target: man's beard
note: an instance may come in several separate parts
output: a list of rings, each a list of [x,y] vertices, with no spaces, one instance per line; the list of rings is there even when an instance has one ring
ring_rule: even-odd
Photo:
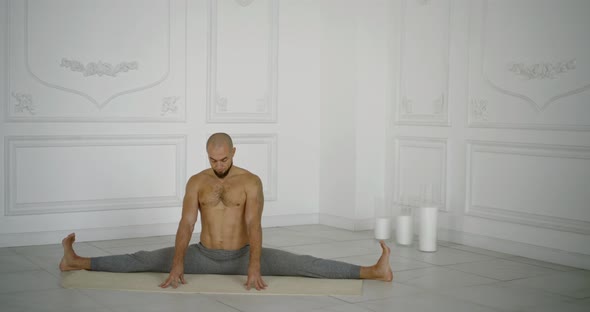
[[[213,170],[216,176],[221,179],[225,178],[228,174],[230,170],[233,166],[233,162],[231,165],[230,163],[230,166],[226,171],[222,173],[218,173],[217,171]]]

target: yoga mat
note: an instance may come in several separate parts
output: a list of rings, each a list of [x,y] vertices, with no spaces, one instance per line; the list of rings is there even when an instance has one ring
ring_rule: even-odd
[[[104,289],[133,291],[183,293],[238,294],[267,295],[362,295],[362,280],[329,279],[277,276],[264,276],[263,278],[268,286],[265,290],[257,291],[256,289],[246,290],[244,284],[247,278],[246,276],[232,275],[201,275],[185,274],[185,280],[187,284],[181,285],[175,289],[171,287],[164,289],[158,286],[168,277],[168,273],[154,273],[150,272],[136,273],[124,273],[94,272],[82,270],[78,271],[62,272],[61,286],[65,288],[92,289]]]

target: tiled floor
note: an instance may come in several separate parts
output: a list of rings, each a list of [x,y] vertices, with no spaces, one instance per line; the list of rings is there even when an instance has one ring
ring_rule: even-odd
[[[392,250],[391,264],[394,274],[394,283],[364,281],[362,296],[273,296],[174,294],[89,290],[76,290],[62,289],[59,285],[60,274],[57,265],[62,255],[61,245],[6,248],[0,248],[0,311],[91,311],[258,311],[346,311],[350,312],[365,311],[470,311],[590,311],[590,271],[582,270],[451,243],[440,242],[436,253],[421,253],[414,247],[401,247],[392,242],[388,242]],[[380,253],[380,249],[371,232],[352,232],[320,225],[306,225],[264,229],[264,246],[345,261],[361,265],[373,265]],[[74,248],[81,256],[98,256],[154,249],[173,245],[174,236],[77,243]]]

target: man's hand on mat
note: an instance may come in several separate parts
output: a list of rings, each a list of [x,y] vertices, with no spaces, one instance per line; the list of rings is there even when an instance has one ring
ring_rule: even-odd
[[[247,280],[245,284],[247,291],[248,289],[249,291],[252,286],[258,290],[262,290],[266,289],[267,285],[262,278],[260,271],[249,269],[248,272],[248,276]]]
[[[173,288],[177,288],[179,286],[179,282],[182,284],[187,284],[184,278],[184,273],[182,268],[180,269],[172,268],[172,269],[166,281],[159,285],[162,288],[166,288],[171,285]]]

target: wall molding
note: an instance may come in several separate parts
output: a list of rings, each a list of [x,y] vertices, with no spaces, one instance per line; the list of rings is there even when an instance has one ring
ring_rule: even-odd
[[[278,200],[278,137],[276,133],[268,134],[256,134],[232,133],[231,135],[234,145],[239,144],[247,144],[266,145],[268,150],[267,156],[269,161],[267,165],[269,183],[264,185],[264,191],[265,201],[274,201]]]
[[[394,162],[394,195],[393,199],[396,204],[408,204],[406,203],[401,203],[400,184],[401,186],[401,169],[403,166],[400,161],[401,157],[401,149],[404,147],[408,147],[428,149],[434,149],[440,151],[442,156],[439,163],[441,170],[440,175],[441,179],[441,183],[438,188],[440,195],[439,210],[444,211],[449,211],[449,197],[447,196],[448,188],[447,184],[448,160],[448,139],[444,138],[419,137],[401,136],[396,136],[394,139],[395,153]],[[412,206],[412,208],[419,208],[416,206]]]
[[[400,70],[399,77],[399,85],[400,95],[396,111],[397,111],[394,121],[395,125],[428,126],[436,126],[451,127],[450,110],[448,106],[447,95],[449,88],[449,63],[445,64],[445,78],[444,89],[439,91],[441,95],[434,97],[430,104],[434,113],[428,114],[419,114],[413,113],[411,106],[415,101],[405,92],[404,75],[405,71],[404,66],[406,57],[405,49],[407,38],[406,31],[407,27],[406,22],[406,12],[408,0],[402,1],[402,11],[401,32],[400,45],[401,47],[399,65]],[[453,5],[450,1],[448,5],[446,26],[447,28],[447,39],[446,49],[442,49],[448,58],[450,54],[451,13]],[[423,1],[419,4],[423,6],[430,5],[429,1]]]
[[[488,75],[486,66],[488,38],[486,37],[489,17],[488,6],[489,0],[480,0],[478,5],[471,5],[469,27],[472,33],[469,39],[470,43],[469,80],[481,79],[481,85],[485,85],[501,95],[520,100],[528,105],[537,113],[541,113],[552,104],[562,99],[585,92],[590,91],[590,80],[581,86],[577,85],[568,90],[563,90],[549,97],[543,102],[536,101],[525,93],[512,90],[493,81]],[[560,75],[576,69],[576,58],[564,58],[568,60],[555,62],[549,61],[526,65],[521,62],[512,62],[506,65],[505,70],[528,81],[535,80],[546,80],[558,79]],[[497,122],[485,120],[473,120],[472,115],[468,110],[467,119],[468,127],[473,128],[525,129],[538,130],[581,131],[590,131],[590,124],[580,124],[534,123],[516,123]],[[479,97],[469,86],[470,100]],[[479,59],[480,64],[476,64],[472,59]]]
[[[438,234],[439,240],[449,241],[455,243],[494,251],[511,255],[524,257],[557,264],[590,270],[590,255],[565,251],[553,248],[535,245],[492,237],[486,236],[450,229],[439,229]]]
[[[480,98],[471,98],[469,104],[470,102],[470,113],[474,120],[486,121],[489,119],[488,112],[488,102],[486,99]]]
[[[508,71],[519,77],[530,80],[557,79],[559,75],[563,74],[576,69],[576,58],[567,61],[551,62],[532,64],[527,65],[521,62],[519,63],[514,62],[508,66]]]
[[[35,106],[32,99],[32,95],[28,93],[17,92],[13,92],[12,95],[16,100],[15,106],[14,108],[15,112],[19,113],[23,113],[27,112],[31,115],[35,115]]]
[[[242,6],[245,7],[249,6],[254,0],[235,0],[236,2],[237,3]]]
[[[78,95],[86,99],[95,105],[100,110],[110,103],[109,102],[118,97],[124,95],[149,89],[160,84],[167,79],[170,73],[171,63],[171,39],[172,33],[171,35],[172,20],[173,20],[170,0],[166,1],[169,2],[167,6],[168,10],[167,14],[168,20],[167,28],[168,37],[167,62],[166,60],[167,67],[165,71],[159,79],[155,81],[138,87],[115,93],[105,100],[101,102],[94,98],[90,95],[78,90],[46,81],[34,73],[29,62],[30,59],[29,54],[29,31],[28,27],[29,11],[29,0],[25,0],[25,49],[24,47],[25,53],[26,67],[28,72],[36,81],[45,86],[51,88],[56,89],[61,91]]]
[[[484,141],[467,140],[467,148],[465,207],[465,214],[469,216],[484,218],[507,222],[561,231],[590,235],[590,222],[552,216],[510,210],[499,207],[489,207],[472,204],[473,162],[473,154],[477,152],[483,152],[524,156],[577,159],[585,159],[590,160],[590,147],[582,146],[569,146],[525,143],[508,143]]]
[[[481,73],[486,83],[498,92],[508,96],[519,98],[533,106],[538,111],[542,111],[550,105],[560,99],[590,90],[590,83],[587,83],[581,87],[573,88],[567,91],[555,95],[551,97],[543,103],[538,103],[524,94],[506,89],[493,82],[486,73],[485,62],[482,61],[486,59],[486,50],[487,43],[486,30],[488,18],[488,1],[484,0],[484,2],[481,23],[482,23],[481,32],[481,46],[482,60]],[[545,65],[542,67],[546,67],[549,65]]]
[[[581,132],[590,131],[590,125],[583,125],[579,126],[575,125],[553,124],[545,124],[523,123],[515,124],[517,123],[486,122],[488,121],[473,121],[469,118],[468,125],[469,128],[484,128],[517,130],[521,129],[528,130],[551,131],[568,131]]]
[[[99,110],[105,107],[114,99],[122,96],[143,91],[158,86],[169,78],[172,64],[172,20],[178,19],[173,16],[171,7],[176,0],[166,0],[168,4],[168,11],[167,15],[168,19],[167,58],[166,62],[167,66],[166,72],[156,81],[136,88],[132,88],[112,95],[105,100],[100,102],[88,94],[81,91],[45,81],[36,75],[34,73],[29,63],[28,31],[28,11],[29,1],[25,0],[23,4],[25,8],[24,28],[25,44],[24,50],[25,56],[25,70],[31,77],[36,82],[49,88],[79,96],[89,101]],[[185,114],[165,115],[159,114],[147,117],[137,117],[131,116],[127,117],[109,116],[92,116],[87,112],[84,117],[78,114],[51,116],[43,116],[40,111],[34,115],[17,115],[13,114],[9,106],[5,105],[5,120],[11,122],[160,122],[164,123],[177,122],[184,122],[186,118]],[[15,18],[10,13],[15,5],[20,2],[12,0],[7,1],[6,45],[8,53],[6,58],[7,70],[6,88],[8,95],[12,89],[12,71],[10,67],[13,43],[12,36],[12,22]],[[186,99],[187,88],[186,83],[187,67],[183,66],[183,73],[178,74],[184,78],[184,96]],[[183,38],[186,39],[187,26],[186,19],[188,10],[184,9],[184,33]],[[120,64],[126,64],[127,69],[134,67],[133,62],[123,62]],[[187,46],[185,43],[184,48],[184,58],[187,54]],[[186,0],[178,0],[178,2],[184,3],[184,7],[186,8]],[[71,64],[70,65],[79,69],[79,65]],[[96,74],[102,70],[95,69]],[[9,98],[5,103],[10,103]],[[186,106],[184,102],[184,109],[186,111]],[[122,67],[120,70],[126,71]]]
[[[61,213],[99,211],[131,209],[139,209],[161,207],[181,206],[184,189],[186,170],[186,136],[182,135],[125,136],[5,136],[5,162],[5,179],[4,183],[5,205],[5,216],[50,214]],[[16,198],[17,193],[16,186],[16,164],[18,160],[16,156],[16,149],[21,148],[60,147],[133,146],[162,146],[173,145],[176,150],[176,184],[174,196],[167,196],[89,200],[64,201],[25,203],[17,203]]]
[[[95,62],[90,62],[85,65],[81,62],[77,60],[71,60],[63,57],[60,66],[68,69],[74,72],[80,72],[85,77],[93,76],[96,75],[100,77],[104,76],[117,77],[117,73],[118,74],[122,72],[127,72],[131,70],[138,70],[139,66],[137,61],[125,62],[121,62],[115,65],[105,62],[101,61]]]
[[[164,97],[162,100],[161,115],[172,114],[176,113],[178,110],[178,102],[180,101],[180,97],[178,96],[170,96],[168,97]]]
[[[208,41],[207,108],[207,123],[277,123],[277,109],[278,95],[277,91],[278,79],[278,48],[279,0],[270,0],[269,16],[270,28],[268,36],[268,48],[269,53],[267,79],[266,84],[267,86],[265,94],[262,94],[260,98],[255,99],[258,103],[257,107],[255,112],[241,113],[233,113],[228,111],[228,98],[218,93],[217,70],[217,0],[209,0],[209,32]],[[250,3],[245,4],[239,3],[240,5],[245,6],[249,5]]]

